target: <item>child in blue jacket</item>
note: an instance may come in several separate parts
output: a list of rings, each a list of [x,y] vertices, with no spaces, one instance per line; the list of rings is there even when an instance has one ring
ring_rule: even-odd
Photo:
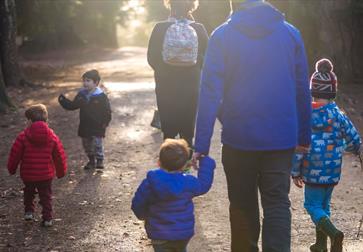
[[[145,227],[148,237],[152,240],[152,244],[155,251],[166,251],[185,252],[188,242],[194,234],[194,207],[192,198],[207,193],[212,185],[214,173],[214,169],[216,165],[214,160],[207,156],[200,158],[200,166],[197,177],[183,173],[188,163],[189,157],[189,152],[188,143],[184,140],[166,139],[160,148],[159,161],[160,168],[148,172],[146,177],[138,188],[132,201],[132,209],[138,219],[145,221]]]
[[[334,101],[337,91],[337,78],[333,71],[333,65],[328,59],[322,59],[316,63],[316,70],[311,79],[311,90],[313,98],[312,127],[312,144],[310,150],[306,153],[296,153],[292,171],[292,175],[295,185],[301,188],[305,182],[305,197],[304,206],[316,226],[316,242],[309,248],[313,252],[327,252],[327,235],[331,240],[331,251],[336,252],[342,251],[342,246],[344,234],[334,226],[330,220],[330,202],[334,186],[338,184],[341,176],[342,158],[344,150],[356,154],[360,154],[361,139],[356,129],[348,118],[337,106]]]

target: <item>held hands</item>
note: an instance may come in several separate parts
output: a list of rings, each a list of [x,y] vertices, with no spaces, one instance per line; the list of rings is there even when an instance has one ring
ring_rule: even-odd
[[[299,145],[295,148],[295,152],[298,153],[300,153],[304,154],[309,152],[310,148],[310,146],[305,146]]]
[[[298,188],[302,188],[304,184],[303,179],[300,177],[295,177],[293,178],[293,182]]]
[[[198,165],[199,160],[205,156],[204,154],[198,152],[194,152],[192,159],[192,163],[191,161],[192,167],[196,170],[200,169],[199,168],[199,163]]]

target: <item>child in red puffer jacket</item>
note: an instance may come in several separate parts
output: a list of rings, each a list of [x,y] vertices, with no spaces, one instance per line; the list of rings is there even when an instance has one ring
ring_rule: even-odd
[[[24,192],[25,220],[33,220],[33,215],[35,206],[34,203],[35,194],[38,193],[40,200],[39,202],[42,207],[42,225],[46,227],[52,226],[52,190],[51,186],[55,173],[58,178],[64,177],[67,169],[65,153],[61,142],[57,135],[47,125],[48,115],[47,108],[42,104],[32,106],[26,110],[25,115],[29,122],[29,127],[19,134],[14,143],[11,149],[8,160],[8,170],[11,175],[15,174],[18,166],[20,163],[20,175],[25,185]]]

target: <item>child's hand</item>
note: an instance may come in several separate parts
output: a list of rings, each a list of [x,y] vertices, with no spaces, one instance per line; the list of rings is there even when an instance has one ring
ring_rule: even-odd
[[[200,169],[199,168],[198,163],[200,159],[204,156],[202,153],[194,152],[191,162],[192,167],[196,170]]]
[[[62,101],[67,98],[63,95],[65,94],[60,94],[58,98],[59,101]]]
[[[304,184],[302,178],[300,177],[296,177],[292,179],[294,180],[293,181],[295,185],[299,188],[302,188]]]
[[[296,147],[295,150],[296,153],[308,153],[310,149],[310,146],[302,146],[300,145]]]

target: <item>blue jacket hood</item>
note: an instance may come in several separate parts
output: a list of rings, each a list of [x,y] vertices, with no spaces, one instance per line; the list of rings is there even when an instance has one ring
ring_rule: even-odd
[[[240,9],[233,13],[229,22],[231,22],[232,26],[238,30],[242,33],[249,37],[256,38],[260,38],[265,37],[269,35],[274,32],[285,19],[283,14],[271,5],[265,2],[259,0],[255,1],[251,0],[241,4]]]
[[[185,182],[180,178],[186,175],[181,172],[168,172],[161,169],[151,170],[153,171],[148,172],[147,177],[151,187],[157,198],[165,200],[166,199],[177,199],[184,192],[186,188],[183,184]]]
[[[85,96],[87,97],[91,97],[100,95],[104,93],[104,91],[99,87],[95,87],[97,88],[93,91],[95,92],[89,93],[89,91],[85,88],[83,88],[78,92]]]
[[[313,109],[312,116],[312,128],[315,130],[321,130],[330,126],[334,123],[332,122],[337,118],[329,115],[335,115],[337,112],[337,108],[336,103],[332,102],[328,104],[318,108]]]

